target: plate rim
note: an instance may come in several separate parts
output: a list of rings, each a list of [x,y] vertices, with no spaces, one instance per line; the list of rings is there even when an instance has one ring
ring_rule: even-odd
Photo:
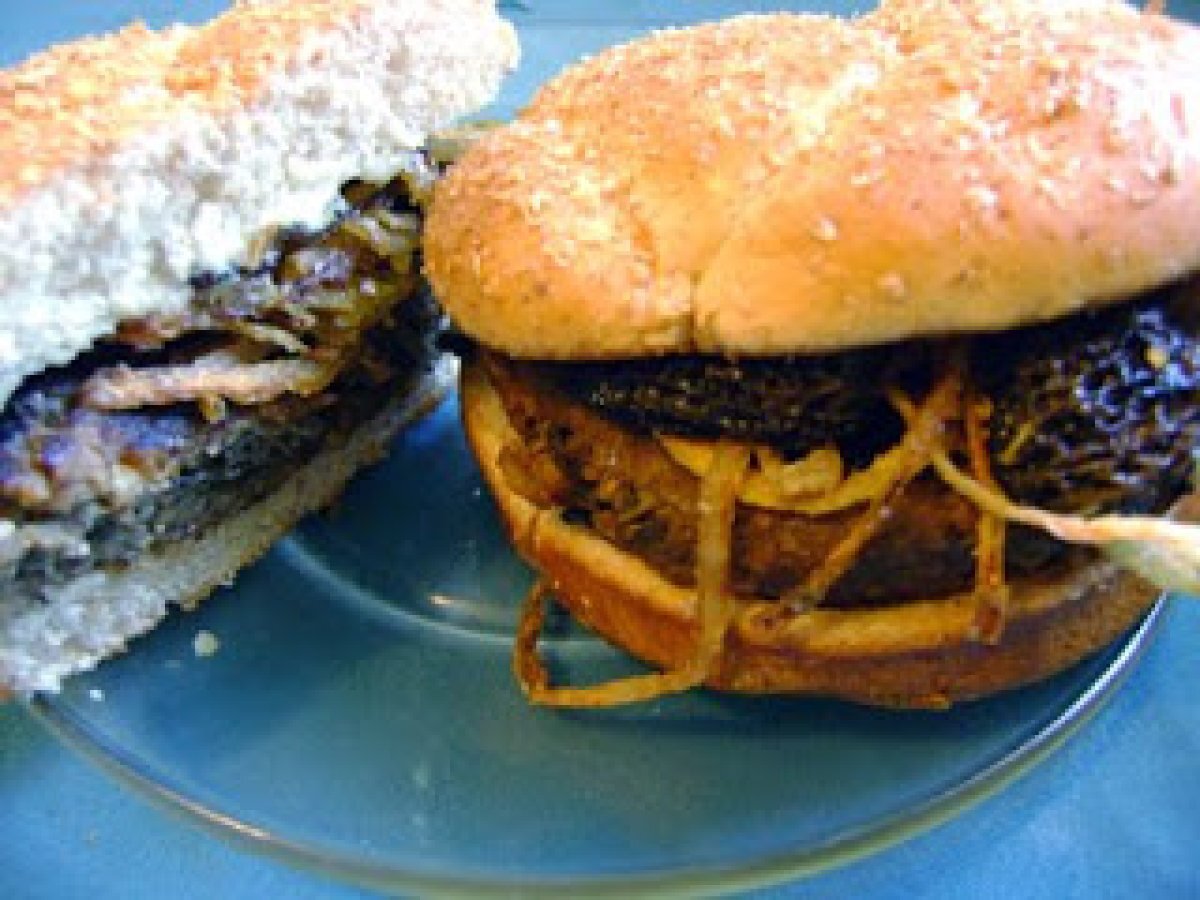
[[[28,711],[67,747],[153,805],[245,851],[328,878],[374,890],[419,892],[422,896],[499,897],[503,896],[556,897],[569,887],[572,897],[592,898],[624,897],[635,891],[639,896],[670,897],[693,896],[698,889],[723,892],[752,890],[815,876],[883,851],[930,831],[989,798],[1025,775],[1076,735],[1103,709],[1137,667],[1159,629],[1169,597],[1161,596],[1136,626],[1107,649],[1114,657],[1069,703],[1025,740],[969,777],[909,808],[801,849],[771,852],[740,864],[602,875],[498,876],[458,876],[443,870],[397,869],[282,836],[271,829],[219,811],[142,768],[130,753],[94,732],[65,704],[56,704],[54,695],[36,695],[23,701]]]

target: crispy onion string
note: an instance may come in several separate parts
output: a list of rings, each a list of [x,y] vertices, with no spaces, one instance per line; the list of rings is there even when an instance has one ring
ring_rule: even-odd
[[[1005,579],[1005,548],[1006,526],[1004,518],[985,508],[978,507],[975,573],[975,617],[974,628],[978,639],[990,645],[998,644],[1004,632],[1010,589]],[[964,398],[964,418],[968,453],[972,474],[980,483],[997,492],[999,487],[993,476],[986,444],[988,401],[972,391]]]
[[[750,450],[735,444],[719,442],[709,468],[701,482],[698,503],[698,548],[696,570],[696,638],[690,658],[675,668],[584,687],[551,686],[549,675],[535,648],[543,627],[548,586],[540,581],[532,588],[523,605],[514,648],[513,668],[521,687],[531,702],[547,706],[602,707],[645,701],[698,686],[706,680],[722,651],[725,636],[736,612],[736,601],[728,590],[733,526],[739,484],[745,476],[750,462]]]
[[[891,505],[909,483],[929,465],[931,448],[938,446],[947,421],[953,417],[962,396],[961,375],[959,367],[950,366],[908,423],[908,428],[895,453],[889,452],[894,466],[887,489],[872,500],[865,512],[855,520],[849,531],[800,586],[784,596],[782,602],[796,609],[809,609],[820,605],[833,585],[847,573],[866,545],[879,531],[888,520]]]
[[[141,369],[120,365],[96,372],[84,385],[83,398],[88,405],[98,409],[121,410],[199,400],[210,402],[218,399],[244,404],[266,403],[286,393],[309,396],[324,390],[338,373],[335,366],[310,359],[284,359],[246,363],[234,358],[218,358],[214,356],[188,364]]]
[[[1006,520],[1039,529],[1064,542],[1098,547],[1117,564],[1140,575],[1160,588],[1200,595],[1200,527],[1192,523],[1148,516],[1104,515],[1091,518],[1067,514],[1058,514],[1038,508],[1016,504],[1001,493],[964,473],[953,462],[942,445],[931,445],[931,463],[944,482],[978,507]],[[909,399],[894,391],[890,400],[911,424],[919,411]]]
[[[931,466],[946,484],[979,509],[975,586],[977,607],[972,636],[991,645],[1002,640],[1009,592],[1004,575],[1005,522],[1016,522],[1042,530],[1065,542],[1096,546],[1116,562],[1166,589],[1200,594],[1200,526],[1155,517],[1108,515],[1091,518],[1057,513],[1014,503],[1003,495],[992,474],[986,446],[985,400],[966,390],[962,354],[958,354],[920,405],[893,386],[887,396],[908,425],[903,439],[889,454],[895,466],[887,486],[800,589],[782,600],[802,608],[818,604],[886,521],[889,505],[921,471]],[[718,441],[700,483],[696,577],[696,634],[691,656],[675,668],[583,687],[554,686],[536,648],[545,620],[545,602],[551,588],[539,580],[524,601],[514,647],[513,667],[521,687],[532,702],[548,706],[605,707],[648,700],[703,684],[719,660],[737,605],[728,588],[734,520],[739,493],[751,464],[752,448]],[[947,424],[962,418],[971,476],[951,461],[947,447]]]

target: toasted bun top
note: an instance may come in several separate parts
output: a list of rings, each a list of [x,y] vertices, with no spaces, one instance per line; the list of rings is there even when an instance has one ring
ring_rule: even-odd
[[[427,268],[435,290],[462,329],[485,343],[519,356],[570,358],[699,351],[751,354],[821,351],[923,335],[1014,327],[1118,299],[1200,268],[1200,43],[1200,30],[1107,0],[886,0],[878,11],[853,21],[796,15],[752,16],[660,34],[601,54],[566,71],[539,94],[519,120],[476,145],[438,187],[427,229]]]
[[[384,179],[406,165],[429,133],[490,100],[517,53],[514,33],[488,0],[245,0],[203,28],[177,26],[157,33],[135,24],[116,34],[53,48],[0,75],[0,338],[0,403],[29,374],[69,360],[126,318],[184,308],[190,275],[224,270],[244,257],[250,243],[276,225],[317,225],[327,218],[338,187],[355,174]]]

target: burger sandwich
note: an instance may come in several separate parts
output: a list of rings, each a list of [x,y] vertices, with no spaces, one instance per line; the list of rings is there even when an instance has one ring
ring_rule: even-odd
[[[540,574],[516,639],[516,671],[529,697],[542,704],[595,705],[640,700],[702,684],[735,691],[815,693],[886,706],[938,708],[1044,678],[1103,648],[1137,621],[1165,589],[1196,590],[1200,531],[1187,522],[1200,423],[1200,228],[1200,29],[1110,0],[888,0],[858,20],[799,15],[748,16],[654,35],[579,63],[542,89],[517,121],[479,141],[436,187],[427,229],[426,268],[436,294],[467,341],[461,400],[468,436],[515,545]],[[535,649],[546,591],[594,631],[655,666],[655,672],[589,688],[553,685]]]
[[[431,335],[439,317],[420,276],[419,241],[424,199],[439,167],[427,151],[429,135],[488,102],[517,55],[514,34],[487,0],[244,0],[207,25],[151,31],[141,25],[48,50],[0,74],[0,541],[0,692],[50,691],[156,624],[171,603],[188,605],[230,578],[306,512],[329,502],[357,469],[378,457],[397,426],[429,403],[449,373],[432,348]]]

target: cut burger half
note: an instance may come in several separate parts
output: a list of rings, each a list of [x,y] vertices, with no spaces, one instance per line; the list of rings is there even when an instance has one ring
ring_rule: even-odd
[[[477,145],[435,190],[426,263],[436,293],[469,340],[462,406],[468,433],[517,547],[541,574],[544,587],[583,622],[660,670],[601,687],[555,687],[534,652],[540,603],[528,603],[516,668],[536,702],[587,706],[637,700],[701,684],[742,691],[828,694],[878,705],[938,707],[1043,679],[1105,646],[1136,622],[1164,588],[1196,589],[1199,538],[1188,519],[1200,422],[1199,243],[1191,223],[1200,175],[1199,106],[1189,86],[1200,73],[1200,34],[1192,27],[1117,3],[895,1],[855,21],[794,15],[753,16],[656,35],[580,63],[543,89],[520,120]]]
[[[0,686],[15,693],[57,690],[65,676],[93,665],[157,623],[172,604],[191,605],[260,554],[302,515],[331,501],[357,469],[381,456],[397,427],[430,405],[452,378],[452,367],[433,347],[441,316],[421,276],[420,241],[426,197],[441,168],[428,150],[430,136],[488,102],[517,58],[515,35],[487,0],[306,0],[241,3],[207,25],[151,31],[142,26],[49,49],[0,75],[0,109],[6,136],[0,155]]]

